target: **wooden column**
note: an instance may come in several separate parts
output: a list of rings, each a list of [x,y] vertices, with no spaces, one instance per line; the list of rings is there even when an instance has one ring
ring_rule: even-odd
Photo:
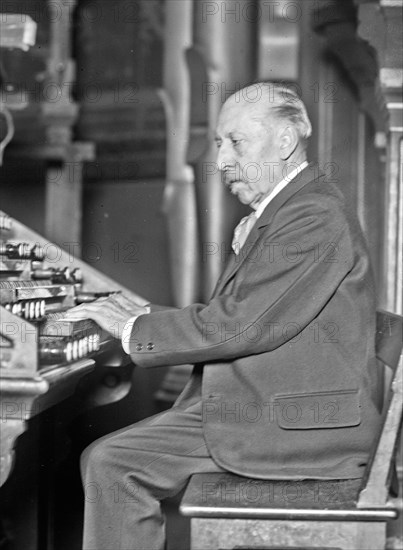
[[[164,210],[167,217],[170,249],[171,280],[175,305],[183,308],[198,299],[198,281],[199,269],[197,239],[198,231],[193,170],[187,161],[187,151],[189,142],[191,99],[190,79],[186,63],[185,52],[192,44],[192,21],[193,5],[192,0],[169,0],[166,5],[165,36],[164,42],[165,46],[163,81],[164,88],[161,92],[161,97],[164,103],[167,123],[167,179],[164,198]]]
[[[75,80],[75,63],[72,58],[72,37],[73,15],[77,0],[53,0],[48,2],[50,16],[49,56],[47,62],[47,70],[44,84],[51,97],[41,105],[41,113],[45,123],[47,144],[39,149],[38,156],[47,159],[49,163],[47,171],[46,186],[46,211],[45,226],[46,236],[61,246],[65,243],[75,243],[78,256],[81,248],[82,190],[82,181],[83,161],[94,159],[94,146],[89,143],[73,143],[72,128],[78,118],[78,106],[72,97],[72,87]],[[48,156],[43,152],[48,150]]]
[[[165,102],[168,130],[168,142],[167,181],[165,197],[165,208],[168,218],[174,294],[176,305],[184,306],[198,299],[208,299],[221,271],[227,253],[233,226],[244,213],[224,188],[216,163],[216,151],[213,139],[216,122],[222,103],[234,92],[254,80],[255,72],[255,29],[258,18],[254,11],[258,0],[225,0],[221,2],[211,2],[204,0],[171,0],[167,3],[164,72],[164,89],[161,94]]]
[[[224,0],[216,3],[206,0],[195,0],[194,23],[194,44],[192,52],[194,64],[198,64],[199,70],[193,72],[200,76],[194,80],[192,99],[199,107],[193,126],[193,145],[198,138],[198,146],[193,148],[192,158],[195,168],[201,243],[202,267],[202,299],[208,300],[220,274],[228,254],[233,228],[245,212],[238,202],[224,187],[216,162],[217,150],[213,140],[218,116],[221,106],[232,93],[253,82],[256,74],[257,24],[258,20],[257,1],[245,0]],[[205,140],[200,139],[204,133]]]
[[[82,206],[83,162],[94,158],[95,153],[93,144],[86,142],[76,142],[60,146],[50,147],[46,155],[47,164],[46,177],[46,210],[45,229],[46,235],[60,246],[72,250],[71,246],[74,245],[75,252],[80,256],[81,246]],[[43,152],[39,151],[37,157],[43,156]]]
[[[402,30],[403,0],[388,0],[366,1],[354,0],[358,6],[359,23],[358,34],[376,50],[379,68],[377,82],[378,100],[386,106],[388,116],[385,123],[386,145],[385,203],[385,222],[382,247],[382,274],[380,288],[380,307],[402,314],[402,263],[403,237],[402,233],[403,221],[402,201],[403,197],[402,180],[402,171],[403,103],[402,99],[403,81],[403,59],[402,55],[403,45]]]

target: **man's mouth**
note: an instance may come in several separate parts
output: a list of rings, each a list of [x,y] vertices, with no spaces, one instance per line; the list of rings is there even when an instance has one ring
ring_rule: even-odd
[[[224,178],[224,182],[226,186],[230,188],[235,184],[239,182],[240,182],[240,180],[232,177],[227,176]]]
[[[230,188],[235,184],[240,182],[241,184],[242,180],[239,168],[233,168],[222,172],[222,179],[226,186]]]
[[[236,187],[237,189],[238,185],[244,183],[240,180],[228,180],[230,181],[226,182],[226,185],[232,193],[236,192]]]

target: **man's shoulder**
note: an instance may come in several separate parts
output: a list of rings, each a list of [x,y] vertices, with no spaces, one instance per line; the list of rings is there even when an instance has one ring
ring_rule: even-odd
[[[346,221],[351,218],[351,210],[345,198],[339,188],[334,183],[327,181],[326,175],[320,174],[298,188],[293,193],[291,188],[289,194],[276,211],[276,217],[280,218],[289,216],[294,217],[302,217],[311,215],[316,216],[328,217],[334,221],[338,220],[339,222]],[[292,186],[293,182],[289,184]]]
[[[288,183],[268,205],[265,209],[261,217],[260,225],[265,225],[267,222],[272,221],[278,216],[282,217],[288,214],[294,216],[296,209],[300,209],[301,214],[307,210],[313,213],[317,213],[329,211],[333,215],[342,214],[348,210],[346,201],[341,191],[327,175],[318,171],[314,163],[311,163]]]
[[[297,197],[307,195],[315,195],[316,200],[337,204],[342,207],[346,207],[346,200],[339,185],[339,181],[331,177],[327,174],[316,169],[316,165],[311,162],[290,184],[295,187],[296,191],[292,196]]]

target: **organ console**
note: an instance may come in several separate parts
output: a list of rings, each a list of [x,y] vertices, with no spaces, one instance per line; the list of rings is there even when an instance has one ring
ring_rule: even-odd
[[[118,342],[92,321],[87,319],[75,321],[64,319],[67,310],[80,303],[91,301],[121,291],[141,305],[148,303],[145,299],[126,289],[56,245],[48,241],[5,213],[0,211],[0,395],[1,399],[0,432],[1,455],[0,482],[1,486],[9,477],[12,469],[16,439],[26,430],[31,418],[74,393],[85,376],[89,404],[98,405],[113,402],[125,396],[130,389],[131,363]],[[88,376],[93,377],[88,384]]]

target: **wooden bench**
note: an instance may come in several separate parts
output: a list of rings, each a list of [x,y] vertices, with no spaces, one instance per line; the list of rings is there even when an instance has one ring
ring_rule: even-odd
[[[379,310],[377,317],[376,351],[378,360],[392,369],[390,388],[384,407],[383,424],[372,456],[363,479],[324,481],[315,480],[295,481],[260,480],[240,477],[229,473],[219,474],[197,474],[192,476],[180,506],[181,514],[191,517],[191,550],[262,549],[325,549],[383,550],[386,542],[386,522],[399,516],[395,501],[389,499],[391,479],[394,468],[394,459],[402,418],[402,317]]]

